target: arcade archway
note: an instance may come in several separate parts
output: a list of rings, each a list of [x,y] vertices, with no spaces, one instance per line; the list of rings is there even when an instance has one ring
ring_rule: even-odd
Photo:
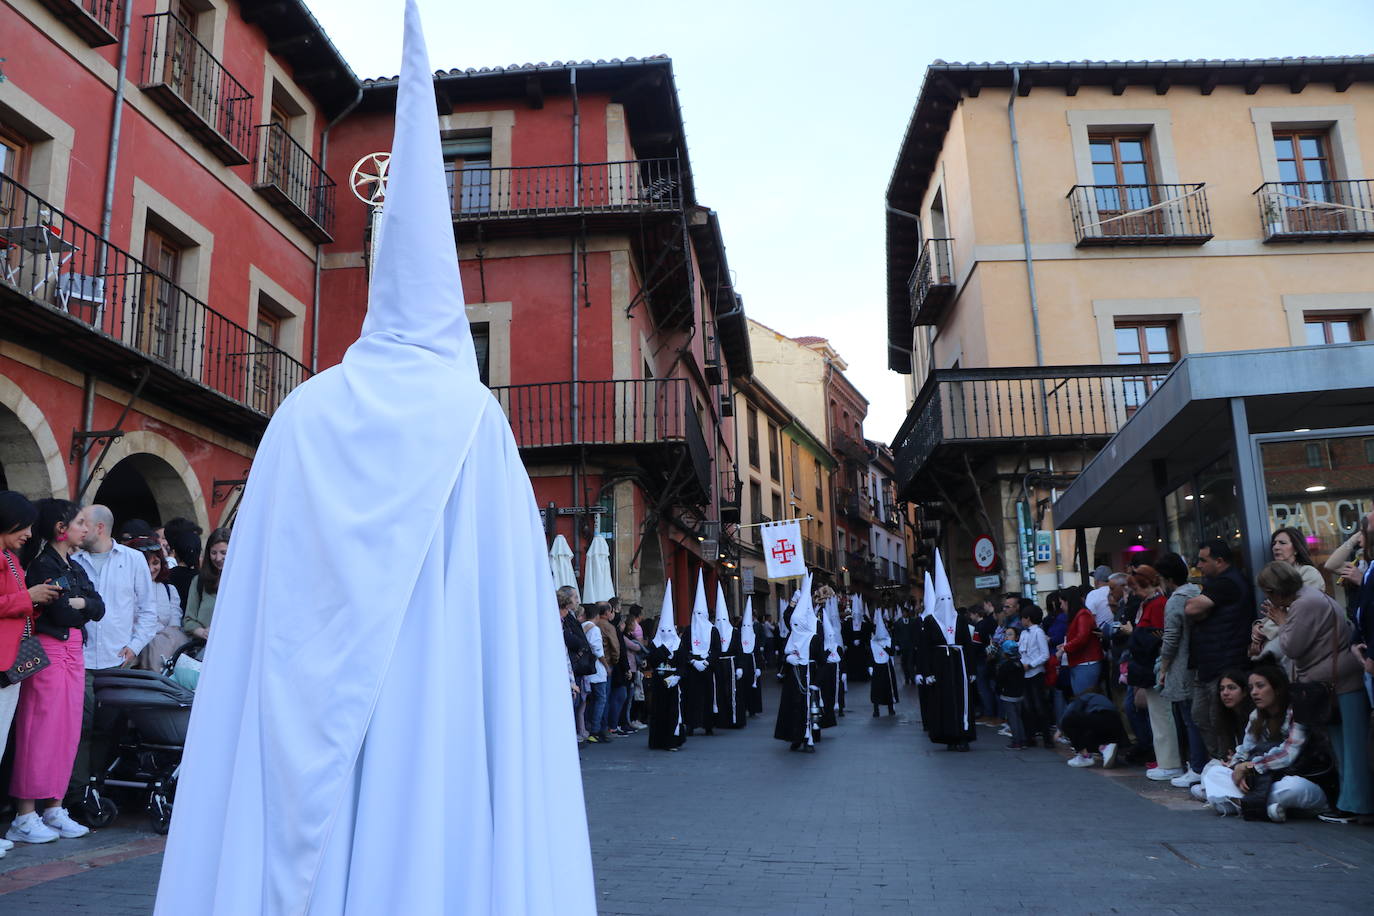
[[[64,497],[68,495],[68,483],[65,463],[55,437],[37,405],[10,379],[0,375],[0,489],[16,490],[33,499],[45,497]]]

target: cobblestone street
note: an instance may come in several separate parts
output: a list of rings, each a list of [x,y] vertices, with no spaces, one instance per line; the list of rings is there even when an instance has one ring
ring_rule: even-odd
[[[813,914],[1029,912],[1248,913],[1301,902],[1309,912],[1365,912],[1374,887],[1374,830],[1302,821],[1279,825],[1220,819],[1172,790],[1147,782],[1139,769],[1071,770],[1055,750],[1011,751],[986,728],[970,754],[950,754],[926,741],[911,706],[899,706],[898,717],[851,715],[827,733],[815,756],[790,753],[771,737],[774,693],[769,692],[766,714],[743,731],[692,738],[679,754],[648,752],[641,736],[583,749],[582,758],[602,914]],[[162,844],[140,819],[83,840],[15,850],[0,863],[0,911],[9,916],[85,913],[119,916],[150,913]]]

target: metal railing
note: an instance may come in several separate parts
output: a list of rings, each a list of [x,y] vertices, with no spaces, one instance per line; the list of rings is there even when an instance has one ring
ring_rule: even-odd
[[[1261,185],[1254,193],[1259,209],[1265,240],[1356,238],[1374,236],[1374,182],[1363,179],[1298,182],[1272,182]]]
[[[1075,185],[1066,196],[1069,201],[1077,243],[1081,245],[1102,244],[1173,244],[1200,243],[1212,237],[1204,183],[1189,184]]]
[[[830,549],[823,546],[808,537],[803,536],[803,558],[809,566],[834,571],[834,554]]]
[[[941,444],[952,442],[1016,443],[1039,439],[1105,439],[1115,434],[1173,367],[1171,363],[936,370],[930,374],[895,438],[893,448],[899,497]]]
[[[163,367],[234,402],[268,415],[310,374],[301,363],[183,290],[180,286],[36,196],[7,176],[0,175],[0,283],[44,308],[72,318],[75,333],[79,327],[134,350]]]
[[[122,0],[39,0],[43,5],[67,24],[91,45],[96,47],[114,43],[118,40],[117,33],[120,27],[124,5]]]
[[[603,212],[681,209],[685,200],[679,163],[671,158],[611,162],[492,168],[469,168],[449,173],[451,201],[455,221]]]
[[[952,238],[931,238],[923,245],[921,254],[909,278],[908,285],[910,307],[913,325],[918,322],[918,315],[931,299],[932,291],[939,289],[938,298],[946,298],[945,294],[952,291],[954,283],[952,263]]]
[[[164,90],[207,125],[243,158],[237,161],[248,162],[250,149],[253,95],[236,80],[206,46],[171,12],[145,15],[141,89]]]
[[[871,453],[867,445],[863,440],[857,439],[837,429],[833,429],[831,435],[832,445],[837,452],[860,463],[866,464],[872,457]]]
[[[319,241],[330,241],[334,211],[336,183],[302,145],[296,141],[281,123],[270,123],[257,126],[257,146],[254,187],[263,192],[296,224]]]
[[[855,521],[863,520],[863,513],[861,507],[861,500],[857,493],[846,488],[841,488],[836,490],[835,501],[835,511],[843,517]]]

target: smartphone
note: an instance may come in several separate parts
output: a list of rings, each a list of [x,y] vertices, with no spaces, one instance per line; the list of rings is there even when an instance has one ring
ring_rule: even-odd
[[[51,582],[54,585],[64,592],[70,590],[70,579],[66,576],[61,576]]]

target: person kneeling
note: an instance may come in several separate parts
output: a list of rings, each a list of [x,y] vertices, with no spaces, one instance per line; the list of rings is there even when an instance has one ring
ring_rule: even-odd
[[[1251,820],[1267,816],[1272,822],[1283,823],[1290,813],[1317,815],[1328,808],[1327,792],[1319,783],[1333,773],[1330,757],[1321,746],[1321,738],[1294,719],[1289,693],[1289,680],[1277,666],[1267,664],[1258,666],[1248,677],[1248,687],[1254,706],[1241,744],[1224,766],[1210,766],[1204,775],[1204,791],[1208,802],[1220,816],[1240,814]]]
[[[1060,721],[1060,729],[1077,753],[1066,762],[1070,767],[1092,767],[1095,762],[1094,753],[1100,751],[1103,768],[1115,766],[1118,746],[1128,740],[1118,712],[1111,700],[1098,692],[1085,692],[1076,697],[1067,707]]]

